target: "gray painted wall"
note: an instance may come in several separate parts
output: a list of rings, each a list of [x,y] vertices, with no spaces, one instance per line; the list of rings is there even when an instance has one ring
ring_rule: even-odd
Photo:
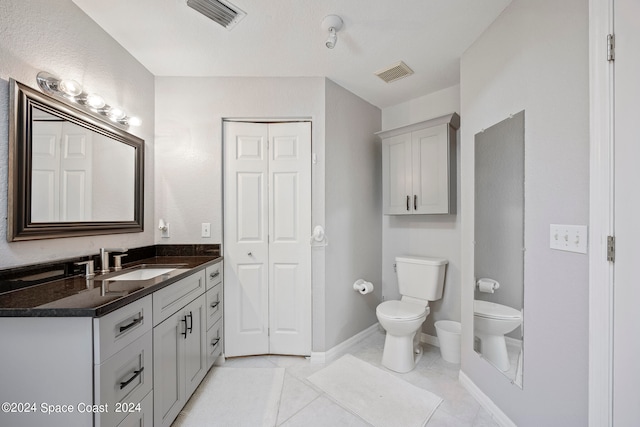
[[[312,348],[314,352],[323,352],[375,323],[375,306],[378,299],[373,295],[357,298],[355,292],[349,288],[357,277],[367,277],[373,281],[380,281],[380,194],[377,176],[380,172],[379,151],[373,133],[380,129],[380,110],[325,78],[255,78],[249,77],[227,78],[157,77],[156,82],[157,144],[156,163],[156,214],[171,224],[171,238],[159,240],[163,243],[222,243],[222,151],[221,142],[223,118],[306,118],[312,120],[312,148],[319,161],[312,168],[312,225],[323,225],[327,231],[330,246],[312,248],[313,336]],[[200,238],[200,222],[211,222],[212,238]],[[354,260],[356,249],[365,251]],[[363,206],[369,207],[368,212],[362,213]]]
[[[2,36],[0,51],[0,217],[0,268],[29,264],[68,257],[97,253],[99,247],[135,247],[153,244],[153,205],[154,183],[153,177],[154,125],[154,78],[144,67],[69,0],[60,0],[53,3],[47,0],[3,0],[0,4],[0,25]],[[86,88],[102,95],[109,104],[122,106],[129,114],[141,117],[143,124],[138,128],[133,128],[129,131],[146,141],[145,178],[145,231],[140,233],[8,243],[6,239],[8,142],[9,77],[37,89],[36,76],[39,71],[46,71],[58,76],[76,80]]]
[[[517,426],[588,426],[588,255],[557,251],[549,248],[549,224],[588,224],[589,165],[588,2],[584,0],[536,1],[515,0],[461,58],[462,176],[462,323],[462,370]],[[525,110],[525,236],[524,320],[525,330],[523,390],[518,389],[472,350],[472,335],[474,200],[474,134],[521,110]]]
[[[330,245],[326,247],[325,285],[326,301],[326,350],[331,348],[377,322],[375,310],[381,299],[381,260],[382,255],[381,146],[374,133],[381,129],[381,110],[327,79],[326,83],[325,190],[326,229]],[[363,296],[353,290],[352,285],[360,277],[374,284],[374,292]]]
[[[428,256],[444,258],[448,259],[443,298],[438,301],[430,302],[431,312],[422,327],[423,333],[436,337],[434,323],[438,320],[460,320],[460,241],[461,237],[460,192],[460,136],[458,131],[456,152],[457,152],[456,204],[458,213],[450,215],[383,215],[382,222],[383,243],[382,254],[382,276],[383,294],[385,299],[400,299],[396,274],[393,267],[396,256],[403,255]],[[437,117],[454,112],[460,113],[460,89],[457,85],[383,110],[383,129],[386,130]],[[462,115],[461,122],[466,119]]]

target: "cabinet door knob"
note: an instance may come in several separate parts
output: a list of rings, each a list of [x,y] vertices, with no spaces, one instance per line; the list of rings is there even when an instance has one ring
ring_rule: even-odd
[[[247,254],[248,256],[252,256],[252,252],[248,252]]]

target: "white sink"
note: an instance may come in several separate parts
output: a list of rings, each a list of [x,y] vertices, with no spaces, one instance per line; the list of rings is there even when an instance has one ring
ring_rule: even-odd
[[[108,278],[109,281],[121,281],[125,280],[129,281],[138,280],[146,280],[151,279],[156,277],[170,272],[177,268],[142,268],[139,269]]]

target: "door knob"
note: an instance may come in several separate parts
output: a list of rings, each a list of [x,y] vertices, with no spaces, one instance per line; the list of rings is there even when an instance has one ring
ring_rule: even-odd
[[[248,256],[252,256],[252,252],[248,252],[247,254]]]

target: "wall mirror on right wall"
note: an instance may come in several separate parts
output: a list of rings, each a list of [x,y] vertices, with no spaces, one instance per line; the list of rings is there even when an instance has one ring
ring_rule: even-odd
[[[524,133],[525,115],[522,111],[475,135],[475,205],[474,260],[475,290],[474,295],[474,349],[478,354],[511,380],[513,384],[522,388],[524,359],[523,355],[524,331],[523,319],[524,269],[525,148]]]

